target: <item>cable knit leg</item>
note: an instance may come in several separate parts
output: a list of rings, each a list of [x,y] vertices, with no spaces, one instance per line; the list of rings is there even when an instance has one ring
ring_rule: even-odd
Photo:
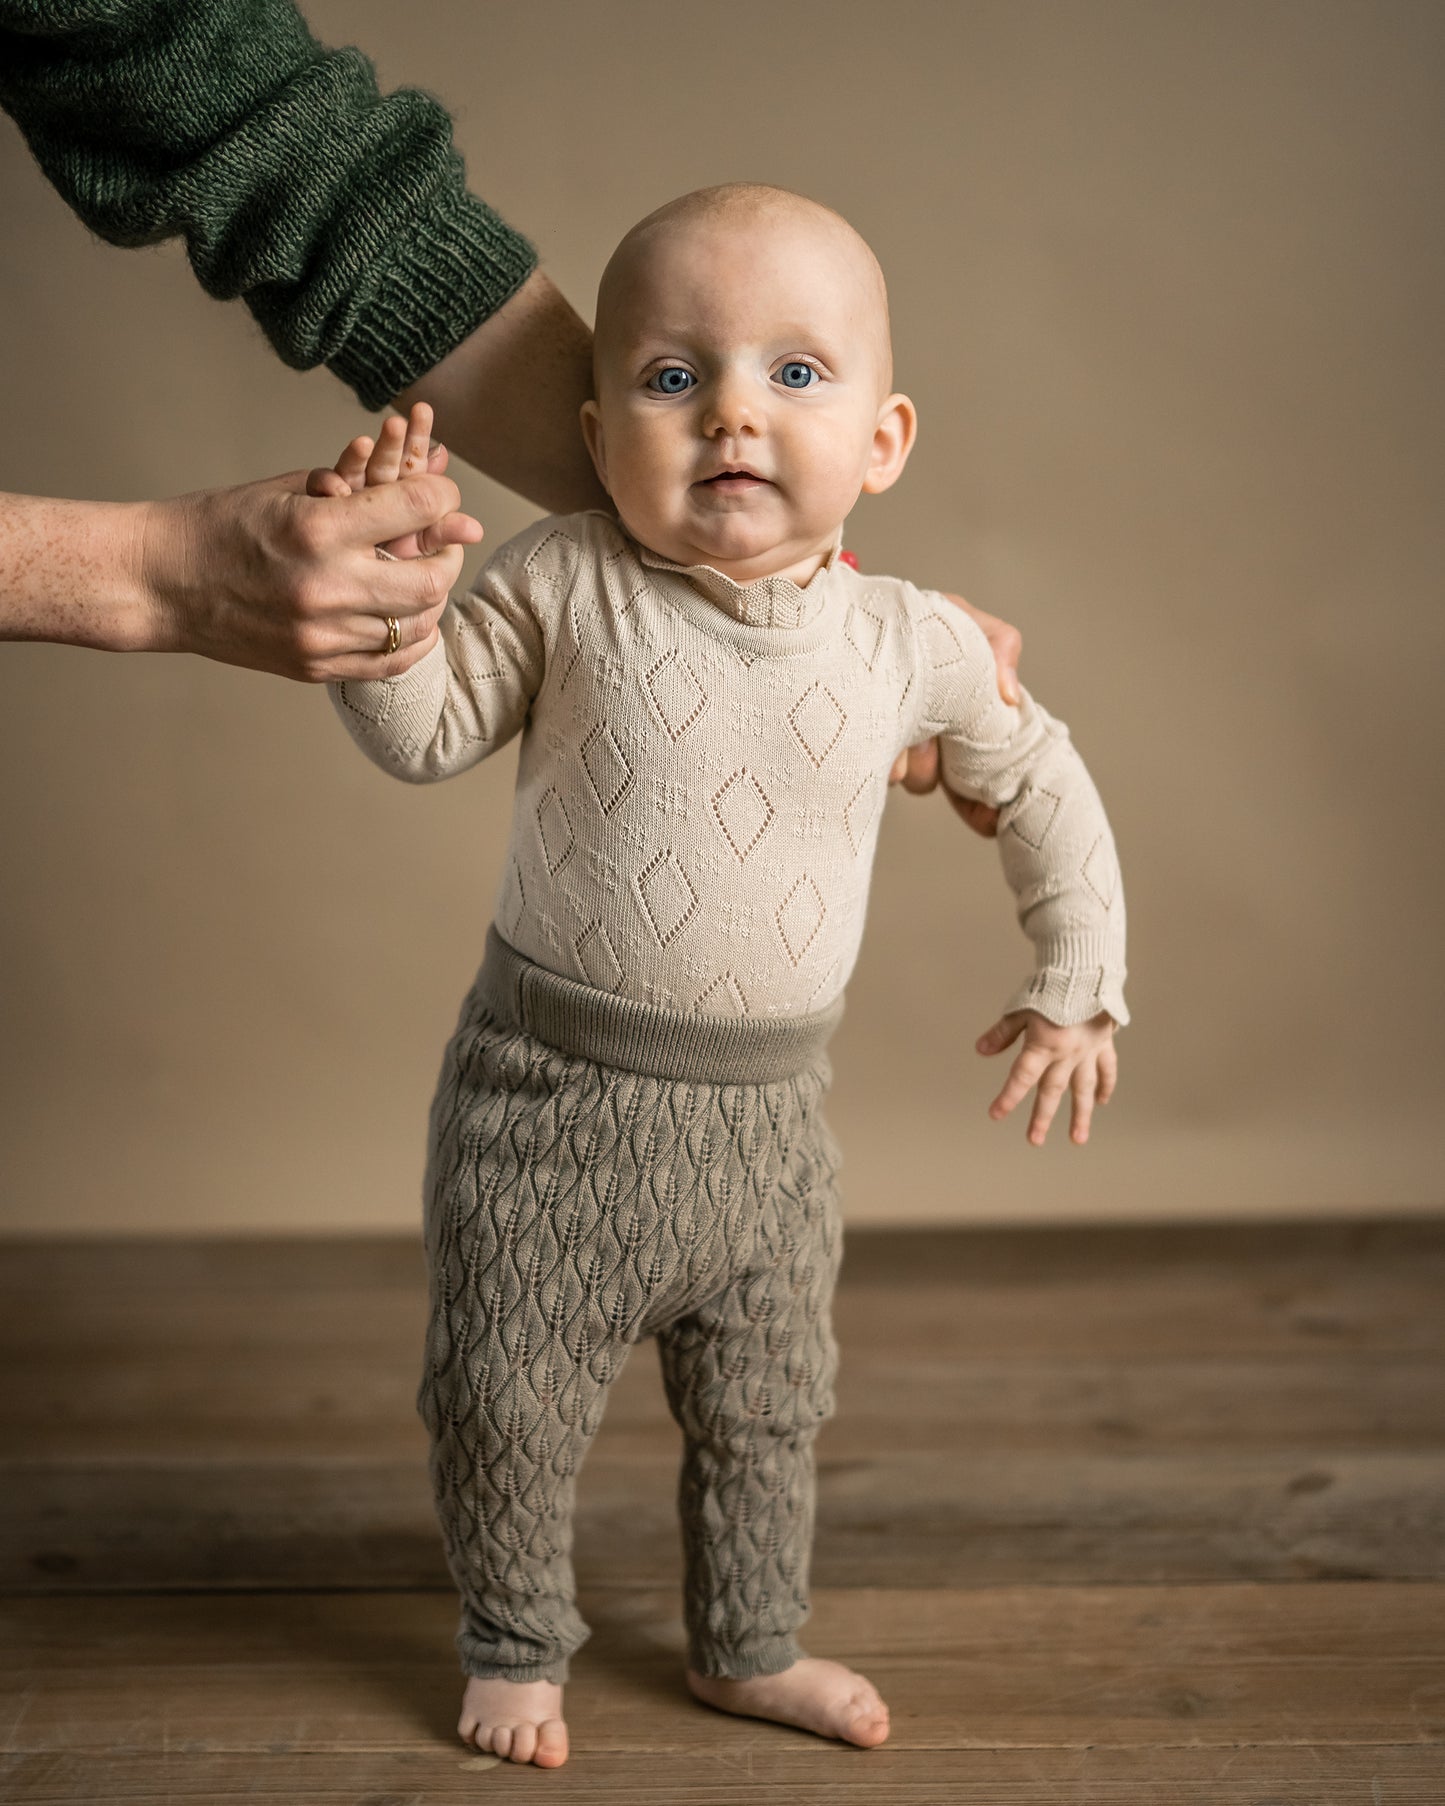
[[[433,1108],[426,1189],[431,1308],[419,1407],[432,1435],[431,1475],[449,1563],[463,1600],[458,1647],[468,1675],[561,1681],[588,1631],[576,1609],[571,1551],[575,1476],[602,1416],[607,1387],[636,1339],[658,1332],[672,1408],[689,1435],[682,1498],[689,1568],[688,1613],[699,1668],[726,1675],[775,1671],[796,1659],[792,1634],[804,1616],[812,1508],[812,1435],[830,1408],[835,1351],[826,1311],[841,1247],[832,1186],[836,1155],[819,1110],[829,1071],[822,1053],[794,1076],[758,1084],[652,1077],[560,1051],[495,1011],[486,964],[447,1052]],[[678,1018],[648,1030],[709,1051],[696,1019]],[[607,994],[590,992],[568,1005],[586,1027],[617,1005]],[[724,1065],[736,1055],[730,1019],[717,1030]]]
[[[807,1125],[781,1180],[770,1192],[751,1259],[721,1291],[657,1334],[669,1404],[686,1437],[679,1492],[686,1566],[685,1604],[690,1666],[703,1674],[737,1678],[782,1671],[803,1654],[795,1634],[806,1618],[815,1497],[813,1441],[832,1408],[837,1352],[828,1312],[843,1245],[835,1191],[837,1152],[814,1097],[803,1099]]]
[[[607,1385],[627,1356],[626,1320],[638,1307],[590,1178],[599,1170],[597,1141],[628,1114],[605,1109],[606,1075],[562,1058],[529,1037],[484,1027],[458,1036],[448,1054],[434,1108],[428,1183],[428,1234],[432,1303],[419,1407],[432,1436],[431,1476],[449,1564],[463,1600],[458,1649],[468,1675],[562,1682],[588,1631],[577,1609],[571,1553],[575,1473],[602,1417]]]

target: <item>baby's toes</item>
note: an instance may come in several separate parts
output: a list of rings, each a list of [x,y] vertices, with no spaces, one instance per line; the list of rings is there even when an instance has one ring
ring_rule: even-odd
[[[504,1758],[510,1755],[516,1727],[510,1724],[502,1724],[491,1727],[489,1742],[492,1752]]]
[[[884,1741],[890,1726],[889,1710],[877,1693],[870,1688],[854,1696],[848,1713],[849,1735],[861,1743],[874,1743]]]
[[[539,1729],[538,1742],[534,1760],[536,1765],[546,1767],[559,1766],[566,1761],[568,1753],[568,1739],[565,1723],[559,1719],[552,1719],[543,1722]]]
[[[524,1764],[530,1762],[537,1747],[538,1727],[534,1722],[523,1722],[515,1726],[509,1756],[513,1762]]]

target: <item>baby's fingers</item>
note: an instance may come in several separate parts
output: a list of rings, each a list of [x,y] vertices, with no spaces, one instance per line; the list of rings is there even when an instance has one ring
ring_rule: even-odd
[[[368,487],[394,483],[400,477],[407,436],[407,422],[400,416],[392,415],[383,422],[372,450],[366,464],[366,483]]]
[[[1069,1088],[1069,1070],[1059,1062],[1052,1062],[1040,1080],[1028,1132],[1028,1141],[1037,1147],[1044,1144],[1048,1130],[1062,1100]]]
[[[1116,1087],[1118,1069],[1117,1052],[1112,1040],[1100,1050],[1098,1057],[1098,1084],[1097,1101],[1101,1104],[1107,1104],[1112,1096]]]
[[[352,491],[363,488],[366,482],[367,462],[375,442],[367,435],[355,437],[344,449],[335,467],[336,474],[344,480]]]
[[[412,408],[406,420],[402,461],[402,474],[408,476],[424,474],[430,467],[430,438],[433,421],[433,411],[429,404],[418,402]]]
[[[1053,1062],[1048,1050],[1037,1047],[1026,1047],[1016,1059],[1004,1087],[989,1108],[988,1114],[993,1121],[1002,1120],[1023,1100]]]
[[[1094,1066],[1086,1060],[1075,1071],[1071,1087],[1073,1095],[1071,1127],[1071,1139],[1077,1145],[1083,1145],[1088,1140],[1096,1094],[1096,1079]]]
[[[976,1042],[976,1051],[985,1056],[997,1054],[1010,1045],[1024,1029],[1027,1018],[1022,1012],[1011,1012],[1001,1018],[981,1035]]]

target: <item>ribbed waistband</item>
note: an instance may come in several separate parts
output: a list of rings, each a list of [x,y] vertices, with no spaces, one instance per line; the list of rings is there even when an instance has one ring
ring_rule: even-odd
[[[810,1065],[821,1053],[843,1013],[842,996],[821,1012],[801,1017],[723,1017],[684,1013],[612,994],[544,969],[511,947],[492,926],[488,932],[485,955],[473,992],[500,1021],[524,1030],[561,1051],[607,1065],[660,1078],[723,1084],[757,1084],[788,1078]]]

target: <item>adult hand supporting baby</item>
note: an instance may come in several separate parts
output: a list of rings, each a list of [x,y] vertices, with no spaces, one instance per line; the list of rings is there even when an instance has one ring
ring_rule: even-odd
[[[421,474],[385,489],[322,503],[305,495],[306,472],[298,471],[245,485],[150,502],[119,504],[0,494],[0,639],[37,639],[119,651],[182,651],[307,682],[394,676],[416,662],[435,641],[440,615],[462,565],[462,546],[481,537],[480,525],[459,511],[457,486],[439,474]],[[401,564],[378,560],[374,548],[413,533],[430,556]],[[398,622],[399,650],[388,655],[388,616]]]
[[[967,603],[962,597],[942,591],[948,600],[968,613],[984,632],[995,658],[1000,696],[1007,703],[1015,707],[1019,700],[1017,669],[1021,657],[1022,637],[1017,628]],[[890,771],[889,784],[901,783],[911,794],[924,795],[935,789],[941,782],[939,743],[935,737],[901,752]],[[944,792],[952,808],[968,826],[983,837],[996,837],[999,812],[985,804],[955,795],[944,786]]]

